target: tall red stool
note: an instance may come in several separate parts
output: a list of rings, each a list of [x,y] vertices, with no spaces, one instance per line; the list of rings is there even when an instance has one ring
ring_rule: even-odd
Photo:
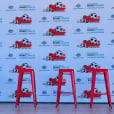
[[[57,96],[56,107],[58,107],[59,102],[60,98],[60,94],[73,94],[75,107],[77,107],[76,97],[76,93],[75,82],[74,70],[72,69],[59,69],[58,82]],[[66,72],[70,73],[71,77],[72,87],[73,92],[61,92],[62,79],[63,73],[65,73]]]
[[[93,69],[92,72],[92,76],[91,89],[91,101],[90,106],[92,109],[93,103],[94,91],[96,78],[96,74],[99,73],[104,73],[104,76],[106,88],[108,101],[110,107],[112,108],[111,100],[110,89],[109,78],[108,73],[108,69]]]
[[[21,89],[22,85],[23,75],[25,73],[30,73],[31,77],[32,91],[34,104],[35,108],[37,104],[36,97],[36,92],[35,79],[34,69],[23,69],[21,65],[18,69],[19,74],[18,81],[17,91],[16,104],[16,108],[19,103],[22,91],[21,93]]]

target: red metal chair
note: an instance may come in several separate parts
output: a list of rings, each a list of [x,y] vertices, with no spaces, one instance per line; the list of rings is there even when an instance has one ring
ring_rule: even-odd
[[[93,69],[92,72],[92,76],[91,89],[91,101],[90,106],[92,109],[93,103],[94,91],[96,78],[96,74],[99,73],[104,73],[104,76],[106,88],[108,101],[110,107],[112,108],[111,100],[110,89],[109,78],[108,73],[108,69]]]
[[[16,104],[16,108],[19,103],[22,91],[21,93],[21,89],[22,85],[23,75],[25,73],[30,73],[31,77],[32,91],[34,104],[35,108],[37,104],[36,97],[36,91],[35,80],[34,69],[23,69],[21,65],[20,68],[18,70],[19,74],[18,81],[17,91]]]
[[[60,94],[73,94],[75,107],[77,107],[76,97],[76,93],[75,82],[74,70],[72,69],[59,69],[58,82],[57,96],[56,107],[58,107],[59,102],[60,98]],[[62,78],[64,72],[69,72],[71,76],[72,88],[73,92],[61,92]]]

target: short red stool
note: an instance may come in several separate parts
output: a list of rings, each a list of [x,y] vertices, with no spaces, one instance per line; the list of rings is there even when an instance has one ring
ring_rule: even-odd
[[[75,82],[74,70],[72,69],[59,69],[58,82],[57,96],[56,107],[58,107],[59,102],[60,98],[60,94],[73,94],[75,107],[77,107],[76,97],[76,93]],[[73,92],[61,92],[62,79],[63,73],[65,73],[66,72],[70,73],[71,77],[72,87]]]
[[[112,108],[111,100],[110,89],[109,78],[108,73],[108,69],[93,69],[92,72],[92,76],[91,89],[91,100],[90,107],[92,108],[93,103],[94,91],[96,78],[96,74],[99,73],[104,73],[104,76],[106,88],[108,101],[110,107]]]
[[[22,85],[23,75],[25,73],[30,73],[31,77],[32,91],[34,104],[35,108],[37,104],[36,97],[36,91],[35,80],[34,69],[23,69],[21,65],[20,68],[18,70],[19,74],[18,81],[17,93],[16,102],[16,108],[19,103],[21,95],[21,89]]]

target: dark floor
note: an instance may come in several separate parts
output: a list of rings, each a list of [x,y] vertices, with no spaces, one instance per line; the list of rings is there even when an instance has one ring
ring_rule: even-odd
[[[93,108],[91,109],[89,104],[78,104],[77,108],[74,107],[74,104],[59,104],[58,108],[57,109],[55,104],[53,104],[43,103],[45,104],[39,103],[36,108],[35,110],[33,103],[20,103],[18,107],[16,109],[15,107],[15,103],[0,103],[0,114],[114,114],[114,103],[111,110],[108,105],[109,104],[93,104]]]

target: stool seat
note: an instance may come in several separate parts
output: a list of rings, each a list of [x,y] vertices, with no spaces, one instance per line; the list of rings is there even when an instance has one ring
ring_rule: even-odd
[[[58,107],[59,102],[60,98],[60,94],[69,94],[67,95],[73,94],[75,107],[77,107],[76,96],[75,82],[74,69],[59,69],[58,82],[57,96],[56,107]],[[73,92],[61,92],[62,78],[64,72],[66,72],[70,73],[71,77],[72,87]]]
[[[95,73],[100,72],[105,72],[109,70],[107,69],[92,69],[92,72],[97,72]]]
[[[110,89],[109,78],[108,73],[108,69],[92,69],[92,76],[91,89],[91,101],[90,106],[92,109],[94,95],[95,84],[96,78],[96,74],[100,72],[103,72],[105,81],[106,89],[107,93],[106,93],[108,101],[110,107],[112,108],[111,100]]]
[[[59,72],[64,72],[62,73],[67,72],[71,72],[75,70],[73,69],[59,69]]]
[[[18,70],[19,75],[18,80],[17,92],[16,103],[16,108],[19,103],[20,99],[20,97],[24,97],[22,96],[26,97],[30,97],[31,94],[33,94],[34,107],[35,105],[35,108],[37,104],[36,97],[36,92],[35,79],[34,69],[23,69],[21,65],[20,67],[19,65]],[[32,92],[29,92],[29,95],[23,94],[25,93],[22,93],[21,89],[22,85],[23,75],[25,73],[30,73],[31,79],[32,88]]]
[[[24,72],[26,72],[24,73],[29,72],[29,73],[35,70],[33,69],[22,69],[23,74]]]

